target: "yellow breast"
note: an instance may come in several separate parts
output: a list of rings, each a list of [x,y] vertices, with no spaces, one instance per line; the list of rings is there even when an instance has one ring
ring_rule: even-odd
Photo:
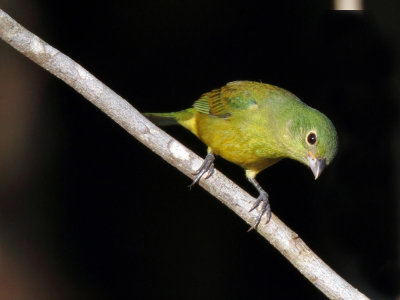
[[[227,160],[240,166],[247,170],[251,170],[257,173],[266,168],[279,161],[279,158],[260,157],[257,153],[257,147],[260,147],[260,142],[257,135],[253,135],[252,130],[243,130],[243,128],[239,126],[234,118],[225,119],[198,113],[194,116],[195,122],[195,127],[193,131],[213,152]]]

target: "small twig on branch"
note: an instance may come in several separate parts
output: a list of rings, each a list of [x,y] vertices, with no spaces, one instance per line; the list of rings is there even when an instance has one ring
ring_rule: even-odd
[[[194,171],[201,165],[202,159],[149,121],[126,101],[92,75],[80,65],[24,28],[3,11],[0,9],[0,36],[4,41],[66,83],[108,115],[117,123],[137,139],[172,165],[191,178]],[[257,231],[265,238],[283,255],[309,280],[330,299],[369,299],[337,274],[314,253],[299,237],[274,215],[268,224],[261,222]],[[258,212],[248,212],[255,200],[248,194],[217,170],[213,176],[206,180],[200,180],[200,185],[221,201],[249,224],[253,224]]]

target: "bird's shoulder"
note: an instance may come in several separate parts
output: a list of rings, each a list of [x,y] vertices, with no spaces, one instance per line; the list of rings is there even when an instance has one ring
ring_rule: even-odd
[[[194,104],[193,106],[198,112],[215,117],[228,118],[234,114],[251,114],[260,109],[263,111],[277,111],[285,107],[300,107],[304,105],[295,95],[283,89],[273,85],[258,82],[246,81],[235,81],[229,83],[222,87],[203,94]]]
[[[243,111],[252,110],[258,107],[258,103],[261,99],[258,95],[254,85],[256,83],[245,81],[234,81],[236,82],[231,82],[224,86],[203,94],[197,101],[195,101],[193,106],[198,112],[216,117],[226,118],[230,117],[233,113]]]

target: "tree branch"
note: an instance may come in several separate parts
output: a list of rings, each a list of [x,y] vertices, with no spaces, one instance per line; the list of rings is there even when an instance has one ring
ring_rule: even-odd
[[[149,148],[189,177],[193,178],[192,174],[202,164],[202,159],[149,121],[126,101],[97,79],[80,65],[24,28],[3,11],[0,9],[0,37],[17,50],[69,85],[113,119],[117,123],[137,139]],[[353,287],[337,274],[326,264],[290,229],[274,215],[268,224],[261,222],[257,231],[264,237],[280,252],[313,284],[331,299],[369,299]],[[257,215],[256,211],[248,212],[255,200],[248,194],[217,170],[208,180],[200,180],[200,185],[236,213],[249,224],[253,224]]]

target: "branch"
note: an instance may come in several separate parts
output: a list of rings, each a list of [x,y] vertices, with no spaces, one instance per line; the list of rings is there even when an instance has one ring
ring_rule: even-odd
[[[63,81],[104,112],[129,133],[169,163],[191,178],[202,163],[202,159],[149,121],[125,100],[97,79],[80,65],[24,28],[3,11],[0,8],[0,37],[14,48]],[[257,231],[266,239],[300,271],[307,279],[331,299],[369,299],[353,287],[337,274],[326,264],[290,229],[274,215],[268,224],[261,222]],[[249,224],[254,224],[257,212],[248,212],[255,200],[243,190],[217,170],[208,180],[200,180],[200,185],[227,206]]]

